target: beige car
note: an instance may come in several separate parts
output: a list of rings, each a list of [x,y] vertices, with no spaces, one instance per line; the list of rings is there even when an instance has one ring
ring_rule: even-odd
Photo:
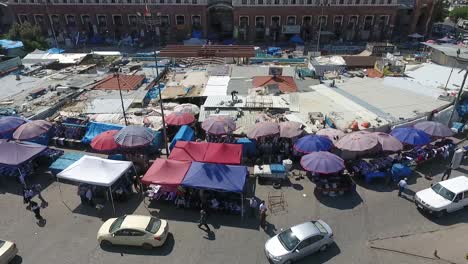
[[[107,220],[100,228],[97,235],[97,239],[100,244],[104,246],[119,245],[142,246],[147,249],[162,246],[167,238],[169,227],[167,221],[159,219],[154,217],[138,215],[125,215],[120,217]]]
[[[8,241],[0,240],[0,264],[6,264],[10,262],[15,257],[18,252],[18,250],[15,243]]]

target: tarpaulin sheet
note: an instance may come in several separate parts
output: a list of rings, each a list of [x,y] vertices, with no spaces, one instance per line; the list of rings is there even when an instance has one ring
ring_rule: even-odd
[[[194,162],[193,161],[181,185],[190,188],[205,189],[221,191],[236,192],[242,192],[243,190],[248,172],[247,167],[243,166],[236,166],[217,164]]]
[[[243,156],[254,156],[256,153],[256,145],[255,141],[251,140],[247,138],[241,138],[237,139],[236,143],[242,145],[243,152]]]
[[[86,133],[82,140],[82,143],[87,144],[89,144],[92,140],[95,137],[101,133],[110,130],[119,130],[123,128],[123,126],[114,124],[102,123],[94,122],[90,122],[87,129]]]
[[[182,161],[162,159],[156,159],[152,165],[141,180],[143,184],[149,185],[150,184],[155,184],[167,187],[176,188],[180,185],[190,167],[191,162],[187,161]]]
[[[55,161],[49,166],[49,169],[53,175],[55,175],[62,171],[78,160],[82,157],[84,156],[84,154],[76,153],[66,153]]]
[[[199,142],[192,142],[178,141],[170,154],[169,159],[184,161],[191,161],[206,162],[224,164],[241,164],[242,146],[238,144],[215,143]]]
[[[47,149],[47,147],[39,144],[24,142],[19,142],[3,140],[0,140],[0,165],[11,166],[18,166],[34,158],[40,154]]]
[[[23,42],[21,41],[16,41],[4,39],[0,39],[0,46],[5,49],[7,50],[9,49],[20,48],[24,47]]]
[[[193,129],[186,125],[183,126],[182,125],[174,137],[170,145],[170,150],[172,150],[177,142],[180,141],[193,141],[195,137],[195,134]]]

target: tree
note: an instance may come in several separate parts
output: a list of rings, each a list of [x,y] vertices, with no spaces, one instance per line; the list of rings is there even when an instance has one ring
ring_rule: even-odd
[[[466,7],[458,7],[453,9],[450,13],[450,17],[456,21],[460,18],[463,19],[468,19],[468,7],[464,6]]]
[[[9,31],[2,37],[4,38],[17,41],[22,41],[27,52],[30,52],[36,49],[44,50],[50,48],[46,40],[43,36],[40,28],[36,25],[32,25],[28,22],[20,24],[13,24]]]
[[[449,6],[450,6],[449,2],[448,2],[444,0],[439,0],[435,2],[434,11],[433,18],[434,16],[434,22],[443,22],[449,15]]]

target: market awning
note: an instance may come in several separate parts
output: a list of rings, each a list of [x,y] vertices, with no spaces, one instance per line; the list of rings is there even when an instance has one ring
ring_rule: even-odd
[[[196,142],[192,142],[178,141],[170,154],[169,159],[177,160],[182,161],[191,161],[204,162],[224,164],[232,164],[236,165],[241,163],[242,151],[242,145],[236,144],[218,143]]]
[[[217,164],[203,163],[193,161],[181,185],[189,188],[206,189],[219,191],[236,192],[241,192],[243,191],[248,171],[246,166],[236,166]]]
[[[40,154],[48,148],[42,145],[26,142],[19,142],[4,140],[0,140],[0,165],[11,166],[18,166],[34,158]]]
[[[86,183],[94,185],[109,187],[115,182],[132,166],[132,162],[126,161],[121,161],[105,159],[86,155],[84,156],[61,172],[56,176],[59,178],[77,182]]]
[[[190,167],[191,162],[187,161],[182,161],[162,159],[156,159],[152,165],[141,180],[143,184],[149,185],[150,184],[155,184],[163,186],[172,187],[176,187],[180,185]]]

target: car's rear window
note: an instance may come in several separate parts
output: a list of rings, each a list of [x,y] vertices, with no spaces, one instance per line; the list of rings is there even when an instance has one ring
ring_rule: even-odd
[[[159,229],[161,224],[161,220],[153,217],[152,216],[148,224],[148,225],[145,230],[151,233],[155,234]]]
[[[328,232],[324,226],[320,223],[317,221],[313,221],[314,224],[322,234],[324,234],[328,233]]]
[[[1,240],[0,241],[0,247],[2,247],[5,243],[5,241]]]
[[[123,216],[119,217],[112,223],[110,227],[109,232],[112,233],[118,230],[122,224],[125,219],[126,216]]]

